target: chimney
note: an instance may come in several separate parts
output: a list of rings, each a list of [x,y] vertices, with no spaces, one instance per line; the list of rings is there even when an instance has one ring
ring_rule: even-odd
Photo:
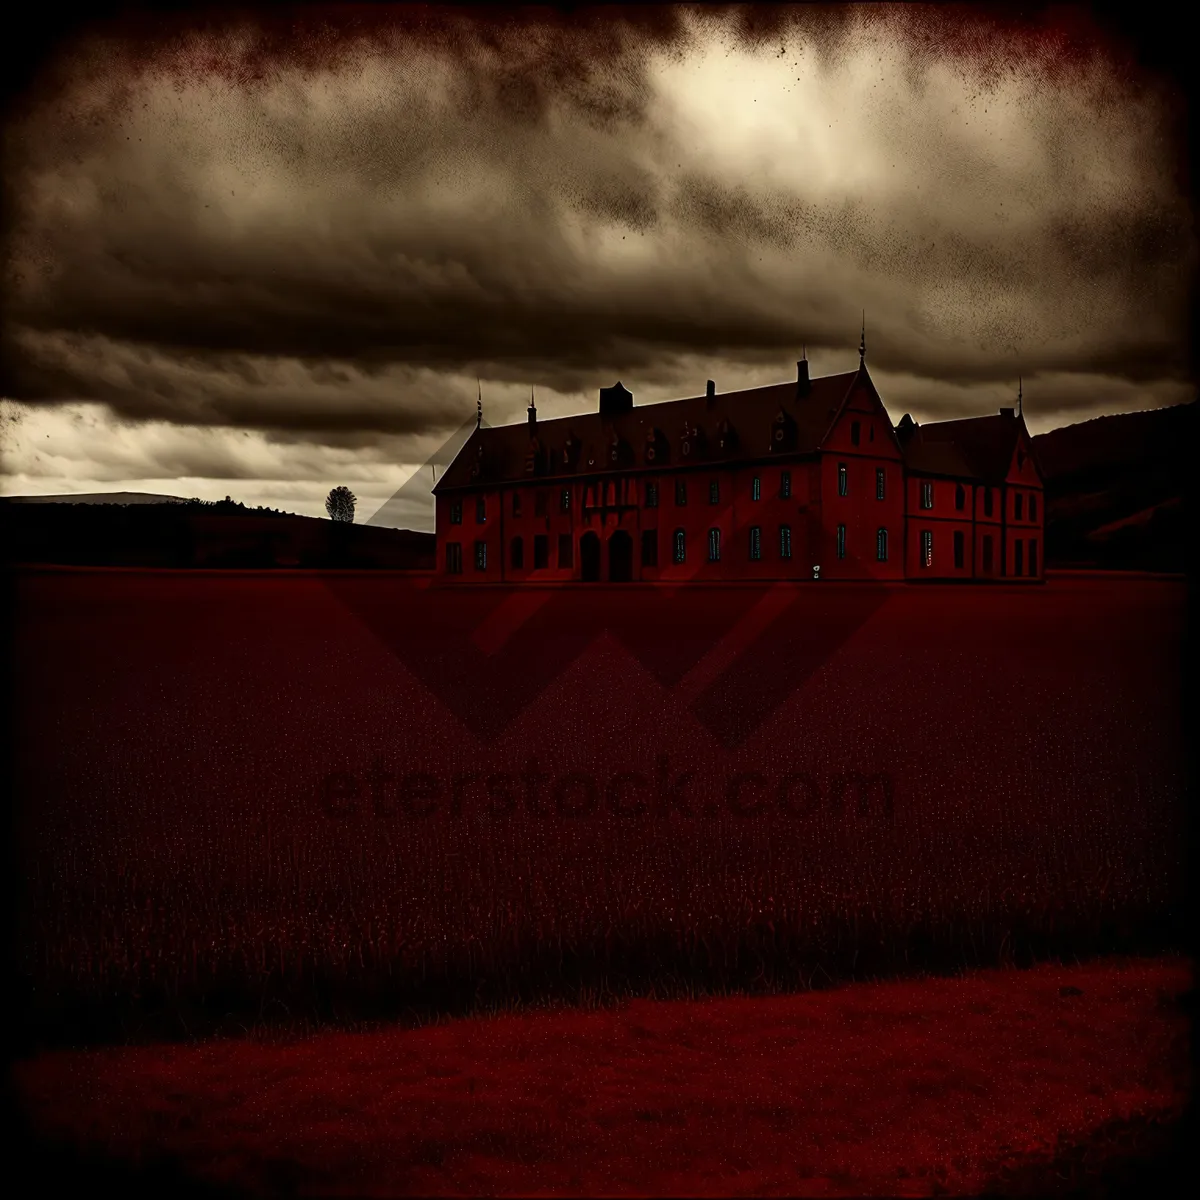
[[[715,381],[708,379],[706,386],[706,397],[710,399],[714,398],[716,394]]]
[[[998,411],[1000,416],[1007,419],[1014,419],[1015,415],[1015,410],[1010,407],[1008,408],[1002,408]]]

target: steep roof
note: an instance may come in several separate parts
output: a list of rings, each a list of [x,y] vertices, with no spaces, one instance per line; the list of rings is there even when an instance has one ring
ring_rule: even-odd
[[[902,442],[905,466],[912,471],[981,479],[990,483],[1002,483],[1007,476],[1018,438],[1024,427],[1023,419],[1007,410],[1001,414],[916,425]]]
[[[732,463],[762,459],[777,450],[790,455],[815,454],[861,371],[814,378],[806,385],[796,381],[706,396],[702,395],[608,413],[594,412],[536,422],[536,446],[527,423],[476,429],[436,486],[434,492],[535,478],[552,480],[606,471]],[[538,470],[527,470],[531,451],[538,455]],[[869,383],[864,367],[860,376]],[[777,429],[785,436],[775,440]]]

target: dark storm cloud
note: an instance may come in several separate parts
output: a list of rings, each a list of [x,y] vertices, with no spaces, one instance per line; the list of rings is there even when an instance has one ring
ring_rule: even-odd
[[[333,23],[145,33],[115,29],[58,60],[6,143],[6,179],[13,201],[4,332],[9,395],[37,404],[97,399],[128,420],[258,429],[331,443],[376,431],[408,436],[455,428],[473,404],[473,377],[584,393],[620,374],[669,387],[682,363],[787,364],[802,343],[852,355],[865,306],[873,367],[962,389],[1034,374],[1151,383],[1184,375],[1183,313],[1193,251],[1187,211],[1173,180],[1167,96],[1153,79],[1121,73],[1085,33],[990,27],[926,12],[733,10],[490,19],[451,12],[358,15]],[[1068,411],[1081,390],[1063,383],[1055,401]]]

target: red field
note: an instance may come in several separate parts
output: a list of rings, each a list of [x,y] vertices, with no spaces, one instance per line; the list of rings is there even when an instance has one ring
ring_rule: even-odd
[[[450,595],[397,575],[26,570],[19,576],[16,614],[19,975],[27,1015],[47,1038],[189,1032],[283,1020],[334,1020],[431,1008],[461,1011],[553,994],[574,998],[781,988],[928,966],[958,967],[1073,952],[1154,949],[1175,937],[1183,887],[1182,736],[1178,687],[1183,585],[1142,579],[1055,579],[1043,588],[814,586],[677,591],[612,588],[514,596],[494,589]]]
[[[1068,1185],[1096,1187],[1125,1152],[1159,1148],[1153,1128],[1178,1118],[1190,1089],[1187,1021],[1174,999],[1192,982],[1185,963],[1167,960],[982,972],[962,978],[869,985],[784,997],[676,1003],[637,1002],[607,1012],[543,1011],[405,1030],[326,1035],[287,1044],[232,1040],[173,1047],[145,1046],[49,1055],[18,1065],[16,1087],[36,1131],[55,1148],[39,1169],[43,1188],[52,1190],[73,1153],[93,1152],[76,1181],[95,1191],[106,1163],[155,1161],[176,1171],[145,1194],[180,1195],[180,1180],[192,1177],[266,1194],[375,1195],[812,1195],[1046,1194]],[[1162,1177],[1135,1194],[1164,1194],[1180,1183]]]

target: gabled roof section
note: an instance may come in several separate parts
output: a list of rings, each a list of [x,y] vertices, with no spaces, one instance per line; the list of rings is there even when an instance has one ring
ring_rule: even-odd
[[[815,454],[860,372],[856,371],[811,379],[633,407],[620,413],[606,410],[536,422],[536,436],[545,452],[544,468],[537,472],[526,471],[531,430],[527,423],[477,429],[434,488],[434,492],[523,481],[563,479],[617,469],[657,469],[724,464],[765,459],[771,455],[774,423],[781,410],[790,420],[787,454]],[[618,453],[614,461],[614,438]]]
[[[856,386],[861,385],[875,400],[884,416],[888,418],[888,431],[895,448],[902,453],[903,449],[879,392],[869,374],[864,360],[856,371],[850,375],[850,383],[840,404],[833,414],[821,439],[821,445],[828,439],[841,416],[848,406]]]
[[[977,478],[991,484],[1001,484],[1008,476],[1019,437],[1024,434],[1032,452],[1032,442],[1021,418],[1007,409],[1002,414],[917,425],[903,443],[905,466],[912,471]]]

